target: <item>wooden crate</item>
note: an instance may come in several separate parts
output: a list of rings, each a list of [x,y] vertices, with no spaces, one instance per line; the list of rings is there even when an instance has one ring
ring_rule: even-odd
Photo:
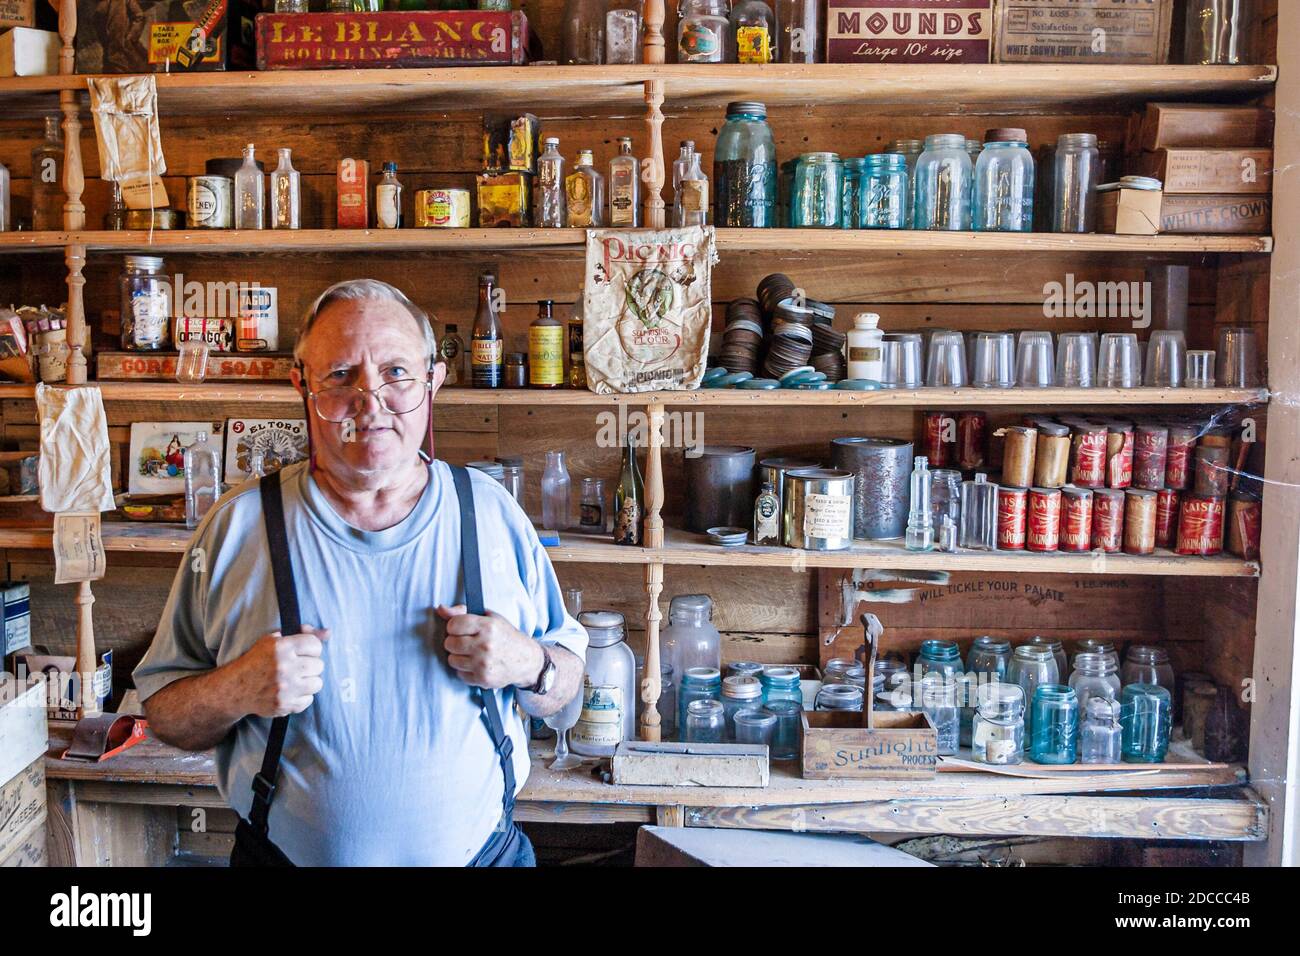
[[[825,711],[803,711],[802,718],[801,764],[803,777],[813,779],[915,779],[932,776],[937,772],[938,756],[937,731],[923,712],[874,712],[872,727],[866,726],[867,712]]]
[[[44,705],[45,681],[40,681],[26,688],[8,674],[0,674],[0,785],[6,785],[34,761],[43,758],[47,744],[46,710]]]
[[[44,758],[43,753],[0,789],[0,867],[15,866],[44,865],[44,846],[45,824],[47,815]]]

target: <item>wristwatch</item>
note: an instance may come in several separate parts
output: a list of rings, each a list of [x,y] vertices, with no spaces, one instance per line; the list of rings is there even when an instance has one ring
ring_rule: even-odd
[[[551,689],[555,681],[556,668],[548,649],[543,645],[542,647],[544,662],[536,683],[528,690],[533,694],[540,696],[546,695]]]

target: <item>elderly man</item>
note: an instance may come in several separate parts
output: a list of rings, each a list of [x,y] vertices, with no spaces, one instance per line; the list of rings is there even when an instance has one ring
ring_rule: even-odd
[[[215,747],[220,791],[242,817],[234,862],[289,862],[299,865],[532,865],[532,847],[510,818],[515,795],[528,773],[526,735],[513,703],[536,717],[556,713],[580,690],[586,633],[565,611],[556,576],[529,520],[502,486],[481,473],[453,468],[421,452],[426,437],[432,446],[431,405],[445,376],[428,318],[399,291],[380,281],[358,280],[336,284],[318,297],[300,332],[293,380],[307,407],[312,458],[224,495],[200,526],[181,565],[152,646],[133,675],[152,728],[160,739],[191,751]],[[288,562],[277,557],[277,540],[287,542]]]

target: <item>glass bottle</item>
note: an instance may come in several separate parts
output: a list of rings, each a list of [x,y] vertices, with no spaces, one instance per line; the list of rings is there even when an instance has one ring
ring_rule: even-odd
[[[243,164],[236,172],[234,183],[235,207],[235,229],[262,229],[265,225],[264,207],[265,203],[265,175],[255,159],[255,144],[247,144],[243,150]]]
[[[278,165],[271,175],[271,229],[301,229],[301,206],[300,173],[293,168],[290,148],[279,148],[278,153]]]
[[[263,452],[259,449],[251,452],[249,460],[248,475],[248,480],[254,480],[262,478],[266,475],[265,466],[265,457]]]
[[[564,383],[564,326],[553,317],[553,300],[547,299],[538,301],[538,317],[529,325],[529,387],[550,389],[562,387]]]
[[[775,61],[776,33],[776,20],[771,7],[763,0],[736,0],[729,15],[729,34],[732,46],[736,51],[736,62],[743,64],[766,64]]]
[[[776,495],[773,483],[765,480],[755,501],[752,534],[752,543],[757,546],[780,546],[781,519],[780,502]]]
[[[998,129],[989,131],[998,140],[987,142],[975,165],[973,227],[977,231],[1029,232],[1033,231],[1035,179],[1034,160],[1023,129]]]
[[[1255,0],[1187,0],[1184,63],[1198,65],[1241,65],[1255,62],[1255,54],[1252,47],[1253,34],[1260,17]]]
[[[1121,694],[1121,681],[1113,663],[1103,655],[1094,653],[1077,654],[1074,659],[1074,669],[1069,678],[1069,686],[1075,690],[1080,713],[1086,715],[1091,700],[1098,697],[1118,701]]]
[[[927,456],[915,456],[914,467],[910,480],[910,503],[909,514],[905,537],[905,548],[911,551],[928,552],[934,549],[934,534],[930,504],[930,483]]]
[[[195,529],[220,495],[220,457],[215,443],[209,441],[207,431],[199,431],[195,443],[185,448],[183,454],[186,515],[186,526],[190,529]]]
[[[641,202],[639,161],[632,154],[632,137],[618,137],[619,152],[609,163],[609,211],[608,222],[609,226],[634,228],[640,225]]]
[[[926,138],[924,151],[917,160],[913,193],[913,228],[931,230],[950,230],[957,231],[970,230],[973,169],[970,157],[965,147],[965,137],[959,134],[935,134]]]
[[[721,677],[719,669],[707,667],[695,667],[687,670],[680,680],[677,694],[676,723],[680,729],[684,729],[689,706],[695,701],[704,700],[721,701]]]
[[[573,317],[568,324],[569,373],[569,387],[579,389],[585,389],[587,385],[585,366],[585,355],[583,343],[583,323],[581,318]],[[574,306],[574,313],[581,311],[581,296]]]
[[[585,756],[600,757],[612,756],[619,742],[636,739],[635,689],[636,663],[634,653],[625,641],[625,622],[622,614],[608,610],[583,611],[578,620],[587,631],[588,643],[581,694],[583,698],[582,710],[576,724],[570,732],[570,743],[573,751]]]
[[[1036,688],[1041,685],[1058,685],[1061,680],[1057,663],[1050,649],[1040,646],[1025,644],[1016,648],[1008,666],[1007,681],[1021,687],[1027,701],[1033,701]],[[1032,733],[1033,709],[1032,702],[1026,714],[1026,731]]]
[[[1121,681],[1124,686],[1132,684],[1150,684],[1164,687],[1172,694],[1175,689],[1175,676],[1167,651],[1159,647],[1143,645],[1136,645],[1128,649],[1121,672]]]
[[[542,522],[545,529],[557,531],[565,531],[571,526],[570,511],[571,484],[566,462],[565,451],[547,451],[546,456],[546,464],[542,480]]]
[[[1041,635],[1035,635],[1030,637],[1026,643],[1030,645],[1044,647],[1052,653],[1058,669],[1058,683],[1068,683],[1068,678],[1070,674],[1070,667],[1064,649],[1063,643],[1057,639]]]
[[[379,229],[400,229],[403,223],[402,206],[402,197],[403,187],[397,177],[397,163],[388,162],[383,165],[382,179],[375,186],[375,226]]]
[[[673,667],[675,673],[685,673],[694,667],[706,667],[721,672],[720,634],[711,622],[712,601],[706,594],[677,595],[669,602],[669,626],[660,632],[660,660]]]
[[[309,12],[309,5],[308,0],[275,0],[274,7],[274,12],[279,13],[305,13]]]
[[[604,62],[605,46],[605,0],[566,0],[563,12],[561,64],[598,65]]]
[[[0,232],[11,231],[12,227],[11,220],[11,178],[9,170],[4,164],[0,162]],[[120,188],[115,184],[116,195],[120,195]],[[112,228],[106,224],[106,228]]]
[[[759,679],[763,692],[763,705],[767,706],[776,701],[786,700],[791,701],[802,707],[802,696],[799,670],[793,667],[778,666],[774,667],[764,667],[759,674]]]
[[[1021,763],[1024,757],[1025,709],[1024,691],[1017,685],[994,681],[980,688],[977,698],[977,707],[973,720],[971,745],[973,761],[996,765],[1012,765]]]
[[[985,473],[976,473],[973,480],[963,482],[961,488],[959,545],[963,548],[990,551],[997,550],[998,485],[988,481]]]
[[[960,726],[960,709],[958,705],[958,682],[944,680],[938,673],[925,676],[921,683],[921,708],[936,728],[938,755],[954,755],[959,748]]]
[[[603,225],[603,218],[605,202],[605,178],[594,168],[592,150],[580,150],[574,170],[565,178],[567,209],[567,224],[571,227],[597,227]]]
[[[906,158],[898,152],[866,155],[859,183],[858,212],[859,227],[866,229],[906,229],[910,222],[910,200],[909,177]]]
[[[447,370],[444,382],[445,386],[458,386],[463,384],[464,370],[464,343],[458,333],[458,325],[449,323],[439,344],[439,355]]]
[[[687,141],[682,144],[683,156],[674,165],[674,226],[679,227],[706,226],[710,206],[709,199],[709,181],[702,169],[702,157],[694,148],[693,141]],[[679,175],[677,165],[683,165]]]
[[[471,385],[476,388],[502,388],[504,372],[504,345],[502,328],[495,307],[495,276],[485,272],[479,278],[479,303],[471,335],[470,352]]]
[[[605,15],[604,41],[605,45],[605,64],[639,64],[642,60],[642,0],[609,0]]]
[[[544,149],[537,161],[537,192],[538,196],[537,223],[540,228],[561,228],[567,225],[565,193],[564,160],[558,148],[560,140],[556,137],[547,137],[544,141]]]
[[[865,312],[855,315],[853,327],[847,334],[847,362],[848,378],[855,379],[880,381],[883,373],[882,354],[883,331],[879,329],[879,314]]]
[[[117,231],[126,229],[126,215],[127,211],[123,197],[120,183],[114,181],[111,185],[111,191],[110,206],[104,217],[104,229],[111,231]]]
[[[678,10],[677,63],[720,63],[733,61],[735,55],[730,55],[729,26],[727,11],[727,0],[681,0]]]
[[[714,200],[714,226],[719,227],[774,227],[776,223],[777,158],[774,138],[766,119],[766,107],[761,102],[731,102],[726,109],[726,121],[718,136],[715,149],[713,178]]]
[[[615,493],[614,538],[616,544],[635,546],[643,544],[644,492],[631,432],[629,428],[623,453],[619,481]]]
[[[838,155],[830,152],[803,153],[796,166],[791,201],[789,225],[793,228],[838,228],[840,224],[843,167]]]
[[[1131,684],[1124,687],[1121,698],[1120,717],[1122,736],[1122,760],[1127,763],[1163,763],[1167,752],[1172,724],[1171,699],[1170,691],[1164,687],[1150,684]]]
[[[1032,715],[1029,722],[1030,754],[1034,761],[1043,764],[1072,764],[1077,760],[1078,716],[1077,700],[1074,690],[1059,684],[1042,684],[1035,688],[1030,709]]]
[[[163,258],[150,256],[126,256],[120,281],[121,346],[126,351],[157,351],[169,348],[171,301],[166,278],[161,274]]]
[[[1080,764],[1119,764],[1122,758],[1122,732],[1119,720],[1120,706],[1116,700],[1093,695],[1081,709],[1084,715],[1080,732]]]
[[[723,704],[716,700],[695,700],[684,711],[683,740],[687,742],[706,743],[723,743],[726,738],[726,720]]]
[[[776,22],[777,38],[775,42],[777,62],[793,64],[809,64],[817,62],[821,46],[819,23],[819,0],[775,0],[774,13]]]
[[[32,173],[31,189],[32,227],[33,231],[50,231],[63,229],[63,209],[65,198],[63,183],[63,172],[65,151],[59,117],[56,113],[44,117],[44,141],[31,151]]]
[[[748,675],[731,675],[722,680],[722,702],[726,724],[724,740],[735,741],[735,715],[742,710],[756,709],[762,706],[762,685],[758,679]]]
[[[1059,137],[1055,154],[1051,228],[1053,232],[1074,233],[1090,233],[1096,231],[1096,190],[1100,174],[1100,158],[1096,135],[1091,133],[1066,133]]]

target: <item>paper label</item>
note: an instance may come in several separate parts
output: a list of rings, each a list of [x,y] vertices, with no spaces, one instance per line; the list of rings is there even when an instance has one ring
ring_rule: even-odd
[[[54,520],[53,547],[56,562],[55,583],[60,584],[97,580],[103,577],[105,569],[105,554],[101,538],[101,515],[96,512],[67,512],[56,515]]]
[[[682,210],[686,212],[698,213],[706,210],[708,206],[708,180],[702,179],[700,180],[684,180],[681,184]]]
[[[850,537],[852,510],[852,496],[844,495],[808,494],[804,500],[804,514],[803,531],[805,537],[827,539],[840,539]]]
[[[590,745],[603,746],[616,746],[623,738],[623,718],[624,710],[623,687],[616,685],[591,683],[589,678],[584,677],[583,705],[579,719],[570,734],[574,741]]]
[[[760,26],[741,26],[736,31],[737,57],[738,63],[745,64],[766,64],[771,62],[770,34],[766,27]]]

